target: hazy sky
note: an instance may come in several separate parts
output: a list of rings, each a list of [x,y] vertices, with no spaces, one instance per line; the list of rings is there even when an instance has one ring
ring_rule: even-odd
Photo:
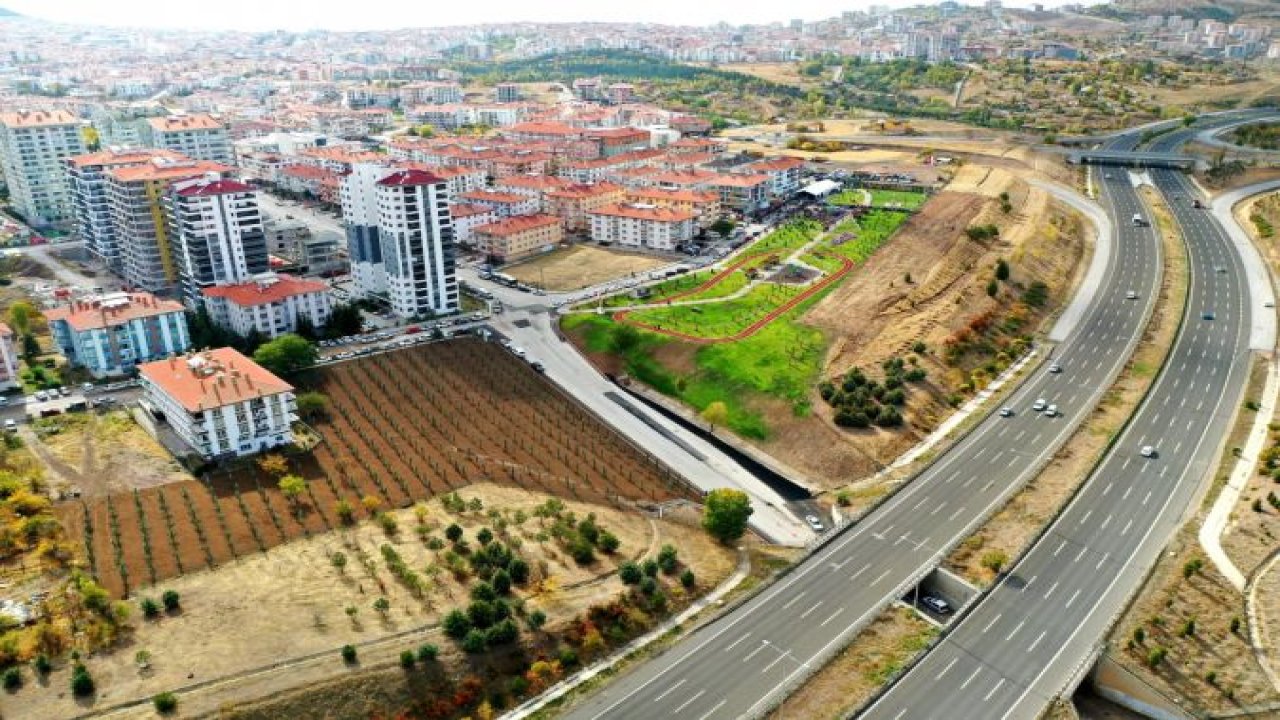
[[[0,6],[34,17],[85,24],[244,30],[305,29],[357,30],[523,21],[642,21],[672,24],[711,24],[722,20],[734,23],[760,23],[797,18],[816,20],[834,16],[842,10],[864,9],[871,4],[905,6],[920,4],[920,0],[792,0],[784,4],[754,0],[224,0],[209,3],[168,0],[0,0]],[[1029,6],[1033,0],[1005,0],[1006,7]],[[1047,6],[1062,5],[1068,0],[1040,0]],[[968,0],[968,4],[979,4],[978,0]]]

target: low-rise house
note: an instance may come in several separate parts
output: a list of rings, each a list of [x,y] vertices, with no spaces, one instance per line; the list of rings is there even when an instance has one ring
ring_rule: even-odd
[[[232,348],[222,348],[144,364],[139,367],[145,403],[153,414],[166,422],[185,443],[206,460],[243,456],[288,445],[293,442],[292,424],[297,420],[294,390],[292,386]]]
[[[87,300],[78,300],[44,311],[54,341],[71,366],[86,368],[94,377],[101,378],[130,372],[140,363],[187,351],[191,344],[183,305],[175,301],[159,299],[147,292],[121,292],[101,295]]]
[[[670,189],[655,187],[644,187],[630,189],[626,195],[627,202],[632,204],[651,205],[662,208],[669,208],[692,213],[695,217],[698,226],[703,228],[710,227],[721,215],[720,195],[714,192],[683,189]]]
[[[625,192],[623,187],[610,183],[602,183],[575,185],[545,193],[546,212],[560,218],[567,232],[585,232],[592,226],[588,213],[596,209],[621,202]]]
[[[531,214],[538,212],[540,203],[537,198],[519,194],[490,190],[477,190],[460,194],[457,199],[466,203],[487,205],[494,208],[499,217],[508,217]]]

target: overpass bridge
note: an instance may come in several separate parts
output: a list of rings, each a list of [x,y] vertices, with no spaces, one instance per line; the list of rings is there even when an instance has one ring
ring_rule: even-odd
[[[1161,168],[1189,170],[1195,167],[1199,159],[1193,156],[1179,153],[1148,151],[1136,151],[1090,148],[1068,148],[1055,146],[1041,145],[1036,148],[1043,151],[1066,155],[1070,163],[1077,164],[1104,165],[1143,168]]]

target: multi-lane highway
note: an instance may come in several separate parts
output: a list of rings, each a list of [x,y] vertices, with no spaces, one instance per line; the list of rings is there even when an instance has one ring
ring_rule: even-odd
[[[1041,370],[1010,398],[1014,417],[991,416],[876,512],[836,538],[780,582],[663,655],[617,681],[570,712],[572,718],[618,717],[740,718],[757,713],[775,703],[893,599],[906,590],[1038,471],[1093,406],[1125,362],[1145,323],[1160,276],[1160,250],[1153,230],[1128,223],[1134,212],[1150,216],[1126,181],[1114,180],[1105,192],[1118,237],[1110,245],[1109,267],[1090,306],[1073,332],[1052,353],[1064,370],[1060,375]],[[1052,419],[1030,409],[1038,398],[1057,405],[1063,415]]]
[[[973,718],[1035,718],[1088,663],[1110,624],[1178,526],[1216,456],[1242,392],[1247,372],[1251,312],[1245,265],[1210,211],[1192,207],[1198,192],[1180,172],[1153,169],[1151,177],[1168,202],[1189,249],[1190,283],[1185,320],[1165,365],[1149,395],[1077,497],[1031,551],[1007,575],[918,665],[863,715],[874,719]],[[1179,146],[1192,131],[1179,131],[1154,144],[1159,151]],[[1129,173],[1112,171],[1126,179],[1108,184],[1110,191],[1121,193]],[[1134,147],[1133,139],[1116,139],[1115,146]],[[1153,448],[1154,457],[1144,457],[1143,447]]]

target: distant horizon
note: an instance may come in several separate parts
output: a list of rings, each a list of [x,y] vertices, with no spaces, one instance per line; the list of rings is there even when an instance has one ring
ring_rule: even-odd
[[[110,3],[94,0],[0,0],[0,6],[33,19],[80,25],[165,30],[203,30],[257,32],[326,30],[336,32],[377,31],[517,23],[645,23],[678,26],[710,26],[724,21],[733,25],[762,25],[799,19],[809,22],[839,16],[842,11],[865,10],[872,5],[900,8],[939,4],[917,0],[854,0],[839,4],[824,0],[796,0],[789,5],[789,14],[783,15],[773,6],[743,8],[739,1],[713,0],[691,3],[681,0],[652,0],[648,2],[604,5],[597,0],[554,0],[550,2],[518,2],[514,0],[491,0],[487,3],[457,4],[441,8],[418,4],[406,6],[394,0],[367,0],[357,6],[332,0],[315,0],[301,13],[296,6],[247,0],[224,0],[205,16],[192,13],[190,6],[158,0],[120,0]],[[1036,3],[1048,8],[1071,4],[1095,5],[1108,0],[1004,0],[1005,7],[1025,9]],[[962,5],[982,5],[982,0],[959,0]]]

